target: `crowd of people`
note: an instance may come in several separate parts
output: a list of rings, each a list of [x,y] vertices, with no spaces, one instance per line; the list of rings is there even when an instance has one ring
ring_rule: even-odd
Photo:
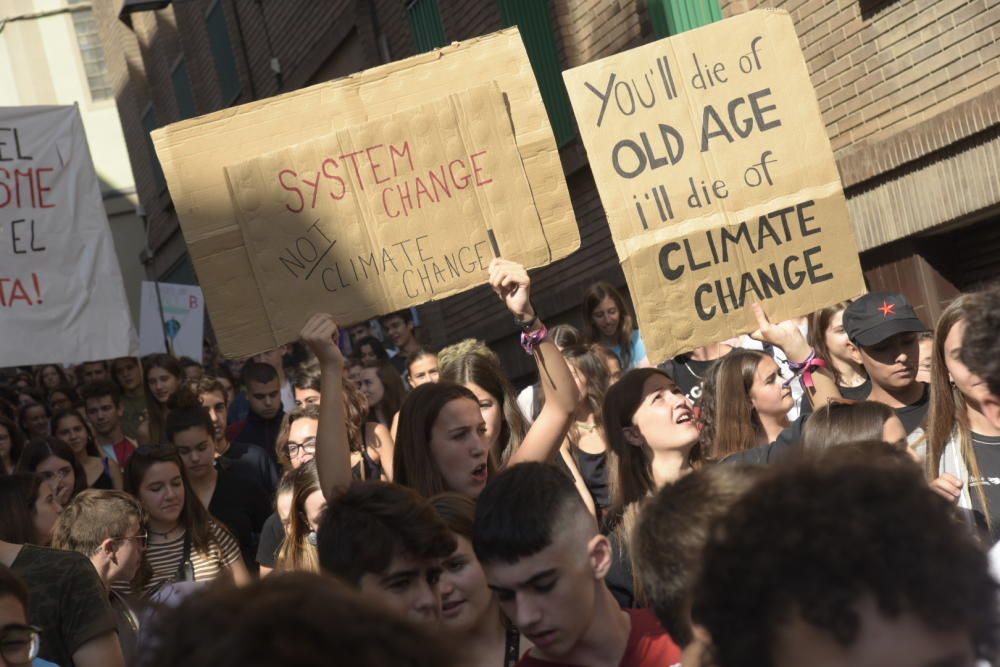
[[[111,667],[126,665],[450,665],[466,667],[835,665],[970,666],[992,663],[1000,648],[997,584],[990,571],[990,552],[1000,533],[1000,289],[962,295],[934,323],[924,322],[901,294],[870,293],[793,321],[772,323],[759,304],[752,306],[759,328],[750,335],[705,346],[653,367],[627,301],[611,284],[598,283],[583,295],[579,326],[545,324],[533,307],[531,279],[522,266],[498,258],[490,266],[489,282],[518,327],[521,347],[536,363],[538,380],[518,392],[493,349],[471,338],[437,351],[425,347],[411,310],[352,325],[321,313],[307,320],[298,342],[236,362],[207,356],[204,363],[166,355],[0,370],[0,664]]]

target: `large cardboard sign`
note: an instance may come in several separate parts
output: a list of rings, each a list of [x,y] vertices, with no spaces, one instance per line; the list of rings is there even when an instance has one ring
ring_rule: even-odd
[[[750,305],[761,301],[773,321],[803,314],[865,291],[856,246],[836,165],[792,21],[785,11],[766,10],[750,12],[564,72],[564,77],[652,362],[698,347],[756,329]]]
[[[48,363],[73,363],[132,355],[138,347],[111,233],[78,108],[73,106],[0,107],[0,365],[9,366]]]
[[[178,123],[153,132],[153,139],[223,353],[230,357],[253,353],[285,343],[294,327],[288,321],[283,329],[269,314],[283,306],[260,284],[246,239],[255,237],[253,222],[245,230],[239,225],[236,204],[244,194],[237,180],[236,199],[230,199],[225,167],[239,168],[249,160],[289,149],[296,159],[312,148],[291,148],[349,128],[362,128],[373,119],[387,117],[405,118],[405,112],[435,101],[463,112],[450,96],[487,82],[494,82],[500,96],[489,96],[493,105],[500,98],[536,212],[525,224],[530,228],[540,224],[550,262],[565,257],[579,247],[579,235],[554,138],[524,46],[516,29],[512,28],[301,90]],[[471,138],[449,134],[441,156],[462,153],[456,141],[468,146],[479,143],[476,131],[496,132],[495,109],[481,109],[462,122],[473,131]],[[330,292],[310,305],[310,312],[339,309],[338,294]],[[465,203],[488,195],[489,186],[461,195]],[[463,229],[466,221],[444,216],[436,224]],[[310,201],[314,194],[301,179],[297,186]],[[413,153],[414,169],[431,155]],[[502,252],[506,253],[500,227],[494,228]],[[440,295],[424,294],[408,303],[415,304]],[[359,142],[361,150],[380,143],[372,134],[372,143]],[[321,161],[306,178],[313,182]],[[392,160],[387,151],[373,158]],[[278,190],[283,203],[290,192]],[[473,247],[481,237],[468,237]],[[322,282],[322,272],[309,278]],[[322,239],[313,233],[317,249]],[[286,291],[281,300],[292,298]]]
[[[498,87],[492,82],[429,103],[262,156],[225,169],[256,280],[275,340],[293,340],[309,315],[322,303],[342,322],[356,322],[431,299],[444,297],[483,283],[489,261],[496,253],[534,267],[549,263],[550,253]]]
[[[140,355],[159,353],[169,353],[177,357],[187,356],[201,363],[203,359],[204,301],[202,290],[197,286],[143,281],[141,295],[140,326]]]

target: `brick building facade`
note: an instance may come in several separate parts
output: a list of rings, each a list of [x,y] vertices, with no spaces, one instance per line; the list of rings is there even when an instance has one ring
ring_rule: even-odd
[[[769,0],[282,0],[175,0],[164,9],[127,14],[131,27],[120,18],[124,0],[94,0],[108,65],[150,231],[149,275],[182,282],[195,279],[168,193],[155,161],[147,131],[161,125],[306,86],[519,23],[548,107],[581,235],[580,251],[535,273],[536,305],[548,321],[578,321],[581,295],[588,283],[601,279],[624,285],[594,181],[560,86],[559,71],[653,40],[659,35],[761,6],[786,8],[795,21],[847,192],[870,287],[906,292],[930,323],[950,297],[1000,269],[1000,232],[994,223],[1000,209],[1000,84],[1000,4],[986,0]],[[429,344],[438,346],[469,335],[483,338],[509,353],[514,351],[513,325],[489,290],[482,288],[421,307]],[[506,354],[513,376],[528,372],[531,362],[524,355]]]

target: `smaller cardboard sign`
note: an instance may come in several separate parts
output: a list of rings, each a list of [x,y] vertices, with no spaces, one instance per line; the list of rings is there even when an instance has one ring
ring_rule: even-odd
[[[319,310],[330,311],[339,321],[354,322],[456,293],[485,282],[488,263],[497,253],[533,268],[550,262],[550,254],[498,87],[489,83],[401,112],[311,140],[226,168],[230,190],[274,340],[293,340],[309,316]]]
[[[857,250],[838,171],[791,18],[782,10],[753,11],[564,72],[564,77],[652,363],[685,351],[756,329],[750,304],[760,301],[774,321],[810,312],[865,291]]]
[[[141,293],[140,328],[140,355],[159,353],[169,353],[177,357],[187,356],[201,363],[203,355],[203,344],[205,304],[201,288],[196,286],[143,281]]]

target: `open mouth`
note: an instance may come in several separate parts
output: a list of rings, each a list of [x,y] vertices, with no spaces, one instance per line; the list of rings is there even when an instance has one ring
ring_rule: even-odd
[[[694,419],[692,412],[689,408],[679,408],[677,411],[677,415],[675,419],[675,423],[680,424],[684,424],[692,422]]]
[[[487,465],[485,462],[473,468],[472,475],[473,479],[478,482],[482,482],[486,481],[488,474],[488,470]]]

